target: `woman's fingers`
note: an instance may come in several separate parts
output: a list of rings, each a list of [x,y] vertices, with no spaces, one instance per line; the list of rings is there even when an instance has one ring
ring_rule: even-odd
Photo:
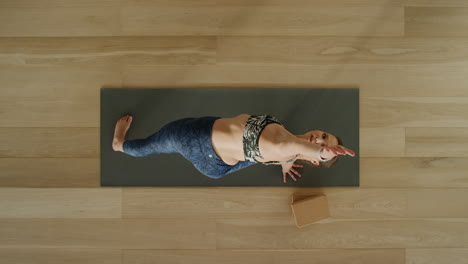
[[[292,174],[290,170],[288,173],[293,180],[296,181],[297,181],[293,174]]]
[[[296,179],[296,177],[294,177],[294,175],[290,172],[292,171],[288,171],[289,177],[290,175],[292,179],[293,178],[294,181],[298,181]]]
[[[346,154],[344,150],[338,145],[337,147],[336,145],[336,150],[338,153],[344,155],[342,154]]]
[[[301,174],[295,170],[291,168],[291,172],[292,171],[299,177],[301,177]]]
[[[325,147],[323,153],[325,153],[324,157],[328,158],[332,158],[338,155],[349,155],[354,157],[355,155],[355,154],[352,150],[348,149],[341,145],[338,145],[334,147]]]
[[[290,171],[287,172],[288,175],[295,181],[297,181],[296,177],[294,175],[295,173],[298,177],[302,177],[302,176],[299,172],[292,168],[291,167]],[[286,183],[286,177],[287,179],[286,173],[284,173],[283,174],[283,182]],[[303,167],[303,165],[295,164],[294,164],[291,166],[298,167]]]
[[[347,155],[354,156],[355,156],[355,154],[352,150],[348,149],[341,145],[338,145],[339,148],[343,151],[344,151],[344,155],[349,154]]]
[[[352,150],[348,149],[347,150],[346,150],[348,154],[349,152],[349,155],[353,156],[354,158],[355,154]]]

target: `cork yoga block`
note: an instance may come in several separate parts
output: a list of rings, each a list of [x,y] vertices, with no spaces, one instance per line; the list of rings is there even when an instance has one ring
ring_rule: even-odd
[[[327,199],[325,195],[303,195],[293,194],[291,198],[291,206],[293,215],[295,219],[296,225],[300,228],[311,224],[326,218],[330,217],[330,213]]]

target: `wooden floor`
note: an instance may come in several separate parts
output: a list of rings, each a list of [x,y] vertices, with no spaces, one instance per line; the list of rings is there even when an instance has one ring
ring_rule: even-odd
[[[191,0],[42,0],[0,0],[0,263],[132,263],[355,263],[403,264],[468,263],[468,1],[462,0]],[[360,88],[361,188],[99,188],[99,93],[101,87],[267,87]],[[332,217],[303,229],[295,228],[287,198],[292,192],[325,193],[328,197]]]

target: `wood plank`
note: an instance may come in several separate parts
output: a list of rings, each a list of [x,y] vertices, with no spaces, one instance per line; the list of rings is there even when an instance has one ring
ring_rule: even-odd
[[[122,84],[119,67],[94,67],[90,66],[82,67],[78,66],[70,67],[59,66],[49,67],[21,66],[0,66],[0,78],[4,84],[0,90],[0,127],[99,127],[99,123],[100,87],[118,87]]]
[[[122,200],[121,189],[117,188],[106,189],[106,188],[77,189],[65,188],[56,189],[50,188],[3,188],[0,194],[0,218],[121,218],[122,212],[121,204]]]
[[[312,64],[320,65],[332,63],[341,64],[422,64],[457,62],[467,61],[468,56],[468,38],[441,38],[419,37],[305,37],[301,36],[293,37],[277,36],[279,37],[218,37],[217,56],[218,63],[227,64],[245,63],[270,64],[279,64],[283,65],[292,64],[308,65]]]
[[[437,264],[441,263],[460,264],[464,264],[468,263],[468,248],[438,248],[418,249],[414,249],[406,249],[406,264]]]
[[[121,20],[122,26],[122,34],[128,36],[214,36],[218,34],[218,27],[220,16],[220,9],[216,7],[183,6],[173,7],[170,3],[169,6],[128,6],[122,9],[122,16]]]
[[[462,189],[418,189],[407,193],[408,201],[407,208],[409,217],[434,217],[457,218],[466,218],[468,214],[466,208],[468,208],[468,194],[467,189]]]
[[[312,3],[307,2],[299,6],[289,5],[287,1],[275,5],[264,5],[260,3],[254,6],[250,4],[245,5],[217,6],[209,6],[189,5],[179,6],[165,3],[157,6],[145,6],[129,5],[122,10],[122,29],[124,35],[145,36],[210,35],[224,36],[271,35],[292,36],[296,35],[307,36],[403,36],[404,16],[402,7],[388,6],[316,6]]]
[[[27,264],[61,264],[65,263],[70,264],[80,264],[84,263],[91,264],[118,264],[122,263],[121,254],[121,250],[115,249],[39,249],[27,248],[23,249],[7,248],[2,248],[0,252],[4,263]]]
[[[292,218],[252,218],[244,217],[240,219],[221,219],[217,221],[217,249],[301,249],[324,248],[417,248],[438,247],[467,247],[468,241],[468,219],[422,219],[406,220],[396,219],[379,221],[370,219],[346,220],[327,219],[302,229],[296,227]]]
[[[216,60],[216,47],[217,39],[214,37],[203,37],[177,36],[175,37],[132,37],[122,38],[122,43],[124,54],[123,62],[126,66],[128,64],[137,65],[178,65],[211,64],[215,64]]]
[[[212,218],[241,218],[247,214],[251,217],[288,217],[292,215],[290,204],[290,198],[292,194],[325,194],[329,202],[329,206],[332,217],[337,218],[354,218],[371,217],[376,218],[405,217],[407,213],[407,191],[403,189],[388,189],[330,188],[323,189],[317,188],[247,188],[215,188],[201,188],[191,189],[185,188],[181,197],[181,190],[176,188],[139,189],[127,188],[123,190],[122,208],[123,218],[179,218],[192,219],[201,217]],[[458,210],[463,210],[461,206]],[[202,216],[198,212],[203,212]]]
[[[59,7],[55,8],[41,7],[38,8],[32,7],[30,8],[0,8],[0,24],[9,26],[4,26],[0,27],[0,37],[35,37],[58,36],[113,36],[121,34],[120,15],[120,7],[85,7],[63,8]]]
[[[468,26],[468,7],[446,7],[442,6],[434,7],[405,7],[405,36],[441,36],[445,37],[456,36],[468,36],[468,32],[466,29]]]
[[[23,157],[27,158],[31,157],[48,158],[52,157],[63,158],[95,158],[99,157],[99,128],[0,128],[0,158],[14,158]]]
[[[420,128],[406,128],[406,140],[405,155],[409,157],[468,157],[468,153],[466,151],[468,148],[468,128],[461,127],[457,128],[426,128],[422,127]]]
[[[404,128],[360,128],[360,157],[403,157],[405,152],[405,132]],[[361,117],[363,114],[361,111]],[[361,123],[362,126],[362,120]]]
[[[224,7],[239,6],[257,6],[261,5],[270,6],[282,6],[286,5],[297,6],[311,5],[323,7],[350,6],[380,6],[384,5],[394,7],[400,7],[404,6],[404,2],[396,1],[389,2],[385,0],[330,0],[325,2],[320,0],[254,0],[256,1],[248,0],[208,0],[204,1],[190,0],[125,0],[125,4],[133,6],[162,6],[170,4],[173,6],[195,6],[199,7],[208,6],[215,6],[215,5]]]
[[[115,66],[127,64],[142,65],[214,64],[215,60],[216,37],[140,37],[136,38],[122,37],[51,37],[45,38],[37,37],[35,38],[0,38],[0,65],[17,65],[52,66],[63,65],[67,66],[100,65],[106,65]]]
[[[304,263],[304,260],[311,264],[326,263],[353,263],[368,264],[372,263],[393,264],[405,264],[405,249],[347,249],[318,249],[314,250],[298,250],[276,251],[270,251],[250,250],[246,251],[236,250],[123,250],[123,259],[122,263],[147,264],[154,263],[155,258],[162,263],[170,264],[181,263],[205,264],[216,263],[230,264],[239,263],[261,264],[268,263],[282,263],[295,264]]]
[[[252,13],[252,7],[245,7],[241,6],[228,10],[222,10],[223,16],[220,17],[220,28],[217,35],[275,35],[292,36],[296,35],[307,36],[402,36],[404,28],[403,22],[404,18],[403,9],[399,7],[373,6],[344,7],[339,5],[330,7],[326,6],[321,6],[317,7],[312,3],[296,7],[288,5],[285,0],[285,4],[280,6],[261,6]]]
[[[246,188],[224,187],[222,188],[177,188],[156,188],[146,189],[126,188],[123,190],[122,211],[124,218],[183,218],[188,219],[197,218],[238,217],[246,214],[250,214],[268,216],[286,216],[291,215],[288,198],[292,193],[291,188],[276,188],[274,192],[269,188]],[[200,215],[199,212],[205,212]]]
[[[249,64],[245,63],[237,64],[197,65],[190,66],[184,65],[150,66],[124,66],[123,71],[123,82],[126,87],[140,87],[145,88],[166,87],[207,87],[220,88],[224,87],[247,88],[263,87],[278,88],[360,88],[361,97],[448,97],[468,97],[468,89],[466,89],[466,74],[468,66],[467,62],[460,63],[407,65],[379,64],[327,64],[315,65]]]
[[[100,187],[100,164],[98,158],[0,158],[0,187],[58,188],[79,188]]]
[[[270,188],[232,188],[207,188],[184,189],[184,195],[180,196],[181,190],[177,188],[162,188],[141,190],[125,188],[123,192],[122,205],[123,218],[180,218],[193,219],[198,217],[215,218],[240,218],[247,214],[251,217],[291,217],[291,194],[326,194],[328,201],[331,215],[334,219],[343,218],[347,219],[370,218],[380,218],[387,219],[392,217],[409,218],[419,217],[434,218],[443,217],[468,218],[467,210],[468,193],[465,189],[457,188],[418,189],[408,188],[395,189],[381,188],[327,188],[323,190],[319,188],[278,188],[274,190]],[[198,212],[203,212],[202,216]]]
[[[215,223],[211,220],[204,219],[187,221],[186,219],[0,219],[0,248],[72,248],[127,249],[215,249]]]
[[[40,2],[36,1],[26,0],[2,0],[0,3],[0,8],[26,8],[37,7],[35,8],[46,7],[52,8],[59,7],[66,7],[70,8],[83,7],[118,7],[122,6],[122,5],[125,0],[89,0],[85,1],[63,0],[41,0]]]
[[[404,188],[408,187],[415,188],[468,188],[468,182],[468,158],[443,158],[439,157],[435,158],[360,158],[360,187]]]
[[[361,106],[361,118],[360,125],[364,127],[404,127],[413,129],[415,127],[428,127],[432,131],[438,127],[468,127],[468,120],[465,115],[468,111],[468,97],[415,97],[403,98],[397,97],[393,98],[385,97],[372,97],[370,98],[361,98],[360,102]]]
[[[468,2],[464,0],[445,0],[442,2],[438,0],[405,0],[404,6],[408,6],[415,7],[413,6],[430,7],[468,7]]]

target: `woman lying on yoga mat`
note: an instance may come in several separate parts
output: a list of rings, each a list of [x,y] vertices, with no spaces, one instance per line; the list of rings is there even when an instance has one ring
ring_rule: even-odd
[[[115,151],[120,151],[132,156],[139,157],[155,154],[168,153],[179,153],[188,160],[203,174],[212,178],[220,178],[228,174],[257,163],[281,165],[283,173],[283,181],[286,182],[286,173],[296,182],[295,175],[302,177],[293,167],[303,167],[303,165],[293,164],[295,160],[305,160],[322,167],[331,167],[339,155],[355,155],[353,151],[342,146],[340,140],[334,135],[318,130],[308,132],[302,135],[294,135],[289,132],[278,119],[270,115],[254,115],[242,114],[231,118],[225,118],[210,116],[195,118],[184,118],[166,124],[158,131],[145,139],[126,140],[125,136],[132,121],[132,116],[124,116],[117,121],[112,146]]]

